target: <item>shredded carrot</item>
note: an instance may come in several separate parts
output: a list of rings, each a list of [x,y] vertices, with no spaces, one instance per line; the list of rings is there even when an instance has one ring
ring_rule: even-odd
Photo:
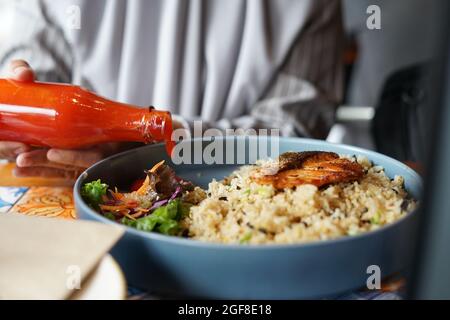
[[[114,199],[119,201],[123,199],[124,197],[125,196],[121,193],[117,192],[117,188],[116,187],[116,192],[112,192],[114,191],[110,190],[109,189],[110,193]]]
[[[111,205],[100,205],[100,208],[105,211],[117,211],[126,210],[129,208],[125,205],[123,204],[121,205],[115,205],[117,206]]]
[[[147,213],[151,210],[147,209],[142,209],[141,208],[134,210],[137,212],[131,215],[131,216],[135,218],[138,218]]]
[[[124,216],[132,220],[136,221],[136,217],[135,219],[132,215],[129,214],[130,210],[126,210],[129,212],[121,212]]]
[[[150,183],[149,177],[147,176],[144,182],[140,188],[135,192],[140,195],[144,195],[146,193],[149,186],[149,181]]]
[[[126,205],[108,206],[110,205],[100,205],[100,208],[105,211],[114,212],[119,213],[128,218],[134,220],[136,220],[133,216],[128,213],[130,213],[130,209],[128,209]]]
[[[138,207],[139,205],[139,203],[138,202],[134,200],[130,200],[130,201],[125,202],[125,204],[127,207],[128,208],[133,208],[133,209]]]
[[[144,195],[147,191],[150,183],[150,179],[149,176],[147,176],[141,187],[135,192],[140,195]],[[149,171],[149,172],[154,173],[156,172],[158,168],[162,166],[165,162],[165,160],[162,160],[151,168]]]
[[[158,168],[162,166],[165,162],[165,160],[163,160],[161,161],[155,165],[150,169],[150,172],[155,173]]]

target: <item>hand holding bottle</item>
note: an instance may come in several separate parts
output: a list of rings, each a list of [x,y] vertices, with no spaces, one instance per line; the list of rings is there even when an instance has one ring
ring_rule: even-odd
[[[73,180],[86,168],[105,157],[120,151],[124,145],[120,143],[109,143],[99,144],[94,147],[90,148],[74,150],[59,149],[33,148],[23,143],[7,141],[0,141],[0,159],[15,160],[17,165],[14,171],[15,175],[21,177],[29,177],[33,176],[48,177],[55,177]],[[34,81],[35,75],[28,63],[22,60],[15,60],[10,63],[9,69],[7,77],[13,80],[27,82]]]

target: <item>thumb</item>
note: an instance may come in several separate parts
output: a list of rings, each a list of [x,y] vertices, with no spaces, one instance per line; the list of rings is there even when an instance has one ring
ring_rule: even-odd
[[[35,74],[34,72],[27,62],[23,60],[14,60],[9,64],[7,77],[13,80],[25,82],[31,82],[35,80]]]

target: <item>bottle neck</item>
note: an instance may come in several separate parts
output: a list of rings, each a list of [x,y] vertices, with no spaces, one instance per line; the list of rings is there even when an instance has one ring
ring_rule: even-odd
[[[169,156],[171,156],[176,143],[172,140],[173,128],[171,113],[166,111],[156,111],[154,107],[149,107],[148,112],[148,117],[144,120],[145,124],[144,131],[144,138],[146,139],[145,143],[156,142],[165,142],[166,151]]]
[[[170,112],[164,111],[157,111],[154,107],[150,107],[145,110],[142,120],[141,132],[145,143],[164,142],[171,140],[172,133],[173,131],[172,120]]]
[[[110,111],[110,121],[105,133],[117,140],[126,141],[131,141],[147,143],[165,142],[170,143],[173,129],[172,126],[172,120],[170,112],[156,110],[152,107],[146,108],[139,108],[135,106],[120,104],[120,106],[116,105],[112,108],[108,108]]]
[[[101,119],[101,125],[103,133],[109,141],[117,141],[140,142],[147,143],[166,142],[168,152],[172,151],[174,144],[171,140],[173,130],[171,114],[167,111],[159,111],[152,107],[147,108],[143,108],[133,105],[118,102],[103,98],[81,89],[83,95],[85,99],[80,98],[78,102],[83,106],[83,102],[91,109],[99,110]]]

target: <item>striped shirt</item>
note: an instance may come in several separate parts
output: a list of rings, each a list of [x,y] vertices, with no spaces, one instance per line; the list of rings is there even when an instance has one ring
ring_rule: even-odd
[[[250,0],[246,1],[224,0],[151,0],[69,0],[52,1],[44,0],[16,0],[14,6],[14,36],[3,44],[0,54],[0,67],[4,68],[11,59],[26,59],[36,71],[39,80],[80,84],[109,98],[137,105],[151,105],[168,110],[190,122],[197,119],[204,120],[205,127],[230,128],[279,128],[284,136],[325,138],[334,120],[334,111],[342,97],[343,70],[342,63],[343,34],[340,2],[336,0]],[[72,20],[77,18],[77,8],[80,14],[80,28],[75,28]]]

